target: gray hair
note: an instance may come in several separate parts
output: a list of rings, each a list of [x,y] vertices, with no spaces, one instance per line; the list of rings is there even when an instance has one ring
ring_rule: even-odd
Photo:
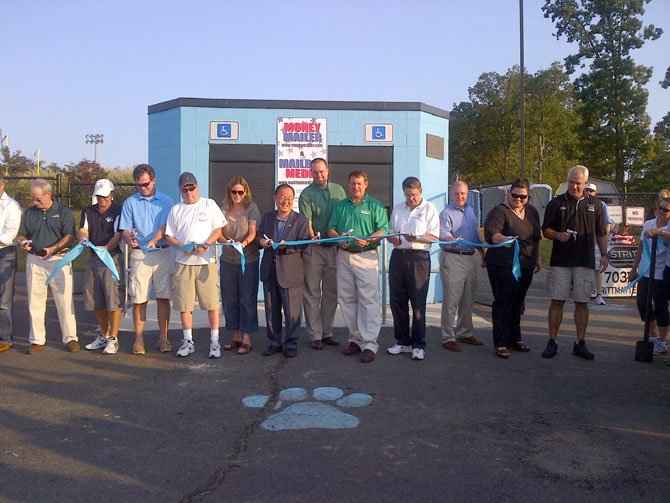
[[[568,178],[569,178],[573,175],[581,175],[586,180],[590,179],[589,178],[589,169],[582,165],[575,165],[570,168],[568,172]]]
[[[50,183],[46,179],[38,178],[31,183],[31,190],[34,188],[38,188],[42,190],[42,195],[51,194],[52,192],[52,188]]]

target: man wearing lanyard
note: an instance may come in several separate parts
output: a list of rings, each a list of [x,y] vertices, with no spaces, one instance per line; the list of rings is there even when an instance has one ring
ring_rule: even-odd
[[[119,224],[124,242],[131,248],[130,265],[129,294],[133,303],[133,317],[135,333],[135,342],[133,346],[133,355],[145,355],[143,334],[146,317],[147,304],[152,286],[157,298],[157,315],[160,332],[158,348],[161,352],[170,352],[172,348],[167,336],[170,314],[170,294],[172,269],[174,261],[172,252],[165,241],[165,227],[168,215],[173,205],[173,200],[168,196],[156,190],[156,175],[154,170],[149,164],[140,164],[133,170],[133,177],[138,191],[124,201]],[[143,252],[140,247],[156,248],[160,250],[147,253]]]
[[[12,314],[15,274],[17,266],[17,254],[14,240],[18,232],[21,220],[21,209],[18,203],[5,192],[5,183],[4,178],[0,173],[0,353],[9,350],[13,344],[13,318]]]
[[[350,233],[352,239],[340,243],[337,258],[337,276],[338,302],[349,331],[349,345],[343,352],[346,356],[363,352],[359,361],[365,363],[372,362],[378,349],[377,340],[381,326],[381,316],[378,295],[378,252],[379,240],[373,237],[388,233],[388,223],[386,210],[381,202],[367,194],[368,180],[367,174],[362,171],[354,171],[349,174],[348,183],[349,197],[339,202],[334,209],[328,225],[328,237],[336,237]],[[359,237],[369,237],[364,240]]]
[[[607,224],[605,220],[603,208],[598,199],[584,192],[590,172],[585,166],[575,165],[568,171],[568,188],[566,193],[552,199],[546,206],[543,225],[543,235],[546,239],[553,240],[549,271],[547,281],[551,301],[548,313],[549,340],[541,357],[552,358],[558,353],[557,336],[563,317],[564,303],[572,296],[574,303],[574,318],[577,339],[573,346],[573,354],[587,360],[594,360],[594,354],[589,351],[585,343],[586,330],[588,325],[589,311],[588,304],[594,284],[594,275],[593,271],[596,260],[595,250],[596,244],[600,254],[598,269],[603,273],[608,266],[607,243]]]
[[[465,343],[480,346],[484,343],[473,335],[472,309],[476,287],[478,261],[475,257],[476,250],[481,255],[481,267],[485,266],[483,248],[475,248],[467,244],[458,243],[451,245],[441,245],[440,262],[440,274],[443,290],[443,298],[441,312],[441,325],[443,345],[448,351],[461,352],[457,339]],[[472,207],[467,204],[468,186],[464,181],[456,181],[451,190],[451,203],[440,213],[440,241],[451,241],[461,238],[471,242],[481,244],[482,240],[478,230],[478,223]],[[454,320],[458,311],[458,322],[454,332]]]
[[[394,335],[397,343],[387,349],[388,354],[412,353],[413,360],[423,360],[425,356],[425,336],[426,326],[425,313],[431,266],[430,254],[431,240],[436,240],[439,233],[439,216],[437,210],[433,204],[422,198],[422,187],[418,178],[408,176],[402,184],[405,201],[394,206],[389,225],[389,230],[400,235],[388,238],[394,247],[389,264],[390,303],[394,321]],[[412,327],[410,332],[409,303],[412,307]]]
[[[312,339],[311,347],[317,350],[323,349],[324,345],[339,346],[339,342],[332,337],[332,327],[337,305],[336,255],[338,250],[335,244],[310,245],[303,251],[304,271],[305,279],[304,284],[303,303],[306,325]],[[299,198],[299,211],[308,221],[311,238],[326,238],[328,223],[334,207],[338,202],[346,198],[345,190],[339,185],[329,180],[329,164],[322,158],[315,158],[311,164],[313,182],[302,191]]]
[[[45,179],[35,179],[31,185],[31,198],[35,204],[24,211],[17,239],[23,249],[27,252],[26,267],[27,291],[30,316],[30,329],[28,354],[33,355],[42,351],[46,343],[45,319],[47,298],[47,290],[46,279],[57,267],[62,254],[74,238],[76,233],[73,214],[70,208],[53,201],[51,184]],[[80,351],[73,303],[73,278],[71,264],[67,264],[57,273],[49,284],[56,306],[62,334],[62,340],[70,353]]]

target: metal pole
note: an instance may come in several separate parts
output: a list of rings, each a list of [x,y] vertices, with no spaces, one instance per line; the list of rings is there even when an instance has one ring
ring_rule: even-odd
[[[85,143],[94,145],[94,163],[98,164],[97,163],[97,148],[98,144],[104,143],[104,134],[85,134],[86,139]]]
[[[523,0],[519,0],[519,12],[520,34],[520,147],[521,151],[520,160],[520,177],[525,178],[525,105],[524,82],[525,78],[524,57],[524,34],[523,11]]]
[[[386,299],[387,295],[387,282],[388,278],[386,264],[386,251],[387,241],[388,240],[384,239],[381,246],[382,274],[382,326],[386,326],[387,310],[387,303]]]

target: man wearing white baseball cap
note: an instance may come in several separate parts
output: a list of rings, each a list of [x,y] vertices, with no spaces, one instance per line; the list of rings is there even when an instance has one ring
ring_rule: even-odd
[[[118,335],[121,316],[122,304],[118,281],[113,278],[111,272],[95,253],[91,249],[84,284],[84,302],[86,311],[94,311],[100,327],[100,332],[95,340],[85,346],[87,350],[103,349],[103,354],[114,354],[119,350]],[[108,179],[96,180],[93,193],[98,203],[82,209],[81,224],[77,236],[80,241],[88,240],[97,247],[106,249],[112,257],[118,272],[120,252],[119,245],[121,237],[118,227],[122,206],[113,202],[114,184]]]
[[[599,261],[594,270],[596,295],[595,300],[597,305],[605,305],[606,303],[602,294],[603,284],[603,274],[599,269]],[[602,207],[606,225],[607,235],[609,236],[612,227],[615,223],[610,218],[607,204],[601,199],[599,199]],[[597,184],[590,182],[586,184],[584,191],[587,195],[597,196]],[[597,244],[596,245],[596,251],[598,251]]]

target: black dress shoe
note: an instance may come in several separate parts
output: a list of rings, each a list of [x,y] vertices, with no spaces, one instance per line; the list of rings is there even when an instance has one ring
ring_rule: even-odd
[[[369,349],[365,349],[362,353],[361,358],[360,356],[360,361],[364,363],[368,363],[372,362],[375,358],[375,353]]]
[[[268,348],[262,352],[263,357],[264,356],[271,356],[275,354],[283,352],[282,351],[282,347],[280,346],[268,346]]]
[[[340,346],[340,343],[337,341],[331,336],[332,337],[327,337],[322,339],[322,343],[326,345],[333,346]]]
[[[343,354],[348,356],[351,355],[359,353],[361,351],[360,347],[356,344],[352,342],[348,346],[345,350],[344,348]]]
[[[311,342],[311,347],[316,350],[322,350],[323,348],[323,342],[319,340],[316,340]]]
[[[297,349],[293,348],[288,348],[284,350],[284,357],[287,358],[292,358],[297,356]]]

